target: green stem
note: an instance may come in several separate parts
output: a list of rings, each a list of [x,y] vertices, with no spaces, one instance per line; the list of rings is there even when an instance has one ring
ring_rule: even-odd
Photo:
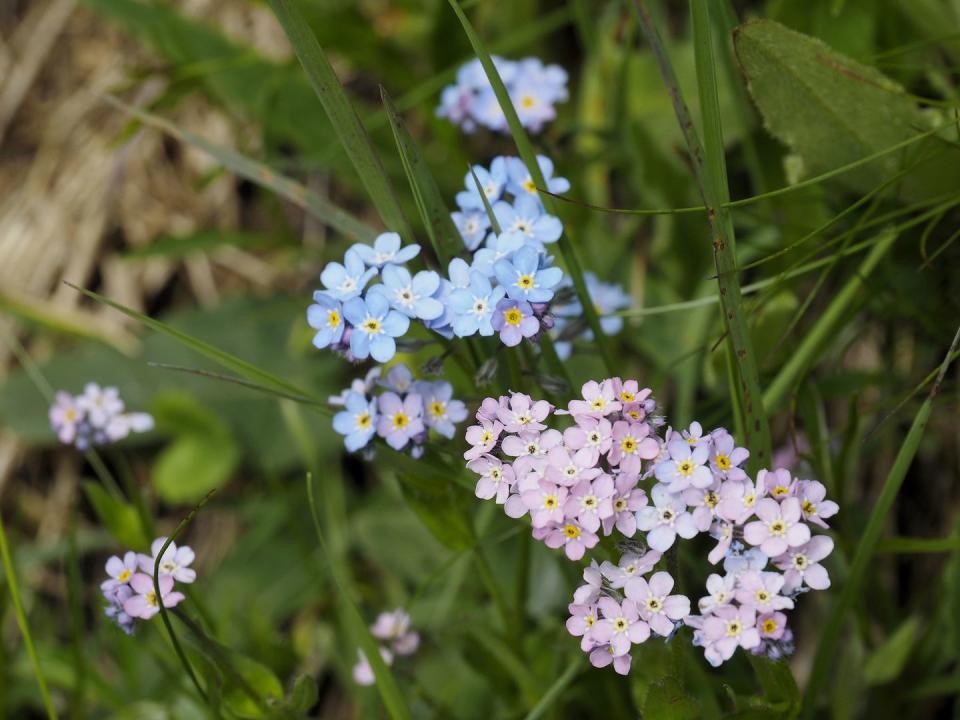
[[[22,602],[14,565],[10,551],[2,517],[0,515],[0,552],[10,594],[14,607],[15,615],[40,692],[47,716],[52,720],[56,720],[57,716],[52,704],[46,681],[33,640]]]
[[[74,672],[74,684],[70,704],[72,720],[82,720],[86,715],[85,707],[86,663],[83,652],[84,616],[82,584],[77,547],[77,512],[75,507],[71,514],[68,541],[67,564],[67,574],[68,602],[70,614],[71,642],[71,650]]]
[[[583,656],[579,654],[573,658],[564,671],[548,689],[537,703],[524,718],[524,720],[539,720],[559,699],[562,694],[583,668]]]
[[[474,549],[474,557],[481,580],[486,587],[501,617],[505,633],[510,639],[515,651],[520,654],[520,639],[519,628],[515,622],[515,618],[498,583],[487,558],[486,553],[481,545],[477,545]]]

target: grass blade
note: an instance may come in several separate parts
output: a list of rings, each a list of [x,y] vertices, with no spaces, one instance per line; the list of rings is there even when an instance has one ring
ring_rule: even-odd
[[[378,644],[371,634],[360,612],[345,569],[341,565],[339,560],[329,550],[322,531],[316,505],[312,476],[309,472],[306,477],[306,487],[311,515],[322,553],[329,569],[330,574],[342,598],[348,625],[352,626],[353,632],[370,664],[376,680],[376,687],[390,716],[395,720],[410,720],[411,716],[392,671],[386,664],[380,654]]]
[[[397,109],[385,88],[381,86],[380,91],[383,104],[389,120],[405,172],[413,194],[425,228],[441,266],[445,268],[450,260],[457,255],[463,246],[459,232],[453,222],[434,178],[424,161],[418,146],[406,127]]]
[[[672,67],[652,18],[642,0],[636,0],[635,6],[643,31],[671,97],[675,113],[687,144],[695,178],[705,205],[713,239],[713,251],[723,315],[739,379],[730,392],[738,394],[745,425],[745,442],[751,449],[751,467],[764,467],[772,456],[769,426],[760,389],[758,368],[748,325],[742,308],[740,284],[736,269],[735,238],[729,210],[724,206],[729,200],[709,6],[705,0],[691,0],[697,82],[703,117],[704,141],[701,145]]]
[[[388,228],[407,238],[411,237],[411,232],[383,167],[370,139],[327,57],[294,0],[270,0],[270,4],[285,32],[338,137],[383,221]]]
[[[817,649],[806,692],[801,717],[808,719],[813,717],[817,700],[824,686],[839,643],[845,616],[857,597],[866,574],[868,565],[877,547],[880,533],[922,439],[931,414],[934,400],[950,364],[951,358],[960,341],[960,327],[940,367],[936,380],[918,412],[887,476],[858,543],[851,566],[841,593],[828,614]]]
[[[547,690],[542,697],[526,716],[524,720],[537,720],[545,715],[559,699],[563,692],[581,671],[583,664],[583,657],[577,654],[565,670]]]
[[[371,241],[377,234],[376,230],[358,218],[336,206],[298,182],[277,173],[267,166],[228,148],[221,147],[178,127],[162,117],[132,106],[113,96],[105,96],[106,101],[134,117],[146,125],[156,128],[181,141],[206,153],[228,170],[265,188],[290,201],[333,229],[361,241]]]
[[[547,211],[559,217],[558,208],[552,196],[545,192],[547,185],[537,161],[536,154],[526,132],[520,122],[507,90],[487,50],[457,0],[448,0],[461,23],[472,47],[482,65],[503,112],[520,157],[530,172],[532,180],[541,193],[541,198]],[[594,342],[609,373],[616,374],[616,367],[607,345],[606,337],[600,325],[599,318],[589,294],[581,265],[569,237],[569,230],[566,228],[557,243],[583,309],[583,314],[594,336]]]
[[[57,715],[53,707],[43,670],[40,664],[20,594],[19,587],[11,554],[3,522],[0,515],[0,558],[2,562],[4,573],[14,608],[15,615],[34,674],[37,681],[47,716],[52,720],[56,720]]]

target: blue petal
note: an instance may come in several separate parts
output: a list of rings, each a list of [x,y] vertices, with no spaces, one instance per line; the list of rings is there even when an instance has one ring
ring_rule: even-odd
[[[473,304],[473,294],[469,291],[465,289],[457,289],[450,293],[448,301],[449,307],[457,314],[462,314],[467,312]]]
[[[333,419],[333,427],[336,432],[343,435],[347,435],[352,432],[355,426],[354,413],[347,411],[341,411],[336,414]]]
[[[539,271],[536,275],[537,283],[543,288],[552,288],[558,284],[563,278],[563,271],[557,267],[551,267]]]
[[[351,352],[357,359],[362,360],[367,358],[370,353],[370,344],[369,335],[365,332],[356,330],[351,334],[350,341],[350,348]]]
[[[412,278],[406,268],[395,265],[387,265],[382,272],[382,279],[384,284],[388,288],[392,290],[403,288],[409,286]]]
[[[398,337],[404,335],[409,328],[410,321],[408,317],[397,311],[390,311],[382,321],[382,327],[385,334],[392,337]]]
[[[417,317],[426,320],[432,320],[441,316],[444,311],[444,305],[437,300],[432,298],[422,298],[414,303],[414,309]]]
[[[412,289],[416,295],[429,296],[433,295],[440,285],[440,277],[435,271],[420,271],[412,278]]]
[[[382,254],[395,253],[399,250],[401,243],[401,239],[398,233],[392,232],[386,232],[379,234],[375,240],[375,247],[377,252]]]
[[[343,312],[344,316],[352,325],[356,326],[361,324],[367,315],[367,305],[361,298],[356,297],[347,301],[343,306]]]
[[[514,285],[519,273],[512,263],[506,259],[501,259],[494,264],[494,272],[498,281],[502,286],[507,287]]]
[[[397,252],[392,262],[397,263],[405,263],[417,256],[421,250],[421,246],[418,244],[414,244],[407,246]]]
[[[334,262],[329,262],[322,272],[320,278],[325,287],[333,289],[339,286],[347,275],[346,269],[340,263]]]
[[[477,332],[478,326],[476,316],[471,315],[460,315],[454,320],[453,327],[454,333],[459,337],[467,337],[471,336]]]
[[[378,291],[376,292],[370,291],[366,297],[366,305],[371,316],[378,318],[383,318],[387,313],[389,309],[389,304],[387,299],[383,293]]]
[[[389,361],[394,355],[396,351],[396,344],[394,339],[388,335],[380,334],[373,338],[369,348],[370,354],[376,362],[384,363]]]

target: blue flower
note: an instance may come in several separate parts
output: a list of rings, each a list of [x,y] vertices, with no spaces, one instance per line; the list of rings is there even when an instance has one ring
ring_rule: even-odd
[[[536,198],[524,195],[516,199],[513,204],[502,201],[493,206],[493,211],[501,230],[505,232],[514,231],[521,233],[527,241],[539,249],[543,249],[543,244],[556,242],[564,230],[559,219],[545,213],[541,204]]]
[[[377,362],[384,363],[390,360],[396,352],[395,338],[404,335],[409,327],[409,319],[404,314],[391,310],[387,298],[380,292],[372,288],[365,298],[354,297],[343,305],[344,316],[353,326],[350,337],[350,350],[354,357],[361,360],[372,356]]]
[[[492,162],[489,171],[481,166],[477,165],[473,167],[473,171],[476,175],[484,194],[491,205],[501,198],[507,181],[507,173],[504,157],[497,157]],[[484,204],[472,173],[468,171],[465,176],[464,184],[466,189],[456,194],[456,201],[461,210],[475,210],[484,211]]]
[[[624,291],[620,285],[612,283],[602,283],[592,272],[585,272],[584,274],[589,296],[600,319],[601,328],[606,335],[614,335],[622,329],[624,322],[622,316],[612,315],[611,313],[627,308],[631,305],[632,298]]]
[[[537,303],[545,303],[552,299],[554,292],[552,288],[562,280],[563,274],[559,267],[551,267],[540,269],[541,256],[537,249],[529,245],[525,245],[514,253],[512,259],[502,259],[495,263],[494,268],[497,279],[504,288],[511,299]]]
[[[455,424],[463,421],[467,416],[467,409],[463,402],[452,398],[453,389],[451,383],[444,381],[431,382],[419,381],[414,385],[414,392],[421,396],[423,403],[423,419],[426,426],[435,430],[444,437],[453,438],[456,430]]]
[[[368,401],[364,395],[355,391],[351,391],[346,396],[345,409],[334,416],[333,425],[336,432],[345,436],[344,445],[350,452],[354,452],[366,446],[370,441],[376,431],[377,411],[376,402],[372,400]]]
[[[359,254],[355,250],[351,249],[346,252],[345,259],[345,264],[330,262],[321,273],[321,281],[327,289],[326,293],[338,300],[345,301],[360,295],[369,280],[377,274],[375,269],[367,269]]]
[[[382,270],[382,285],[377,287],[389,301],[391,306],[408,317],[431,321],[443,314],[443,306],[439,301],[432,297],[440,285],[440,276],[434,271],[420,271],[413,277],[405,267],[389,265]]]
[[[512,157],[506,159],[508,174],[508,191],[517,198],[525,196],[533,197],[539,200],[539,194],[528,168],[520,158]],[[559,194],[566,193],[570,188],[570,182],[564,177],[553,177],[554,167],[553,163],[547,156],[537,155],[538,165],[547,184],[547,190],[552,193]]]
[[[453,258],[448,265],[448,273],[451,289],[459,289],[468,287],[470,283],[471,266],[461,258]]]
[[[454,288],[451,282],[441,277],[438,290],[434,293],[433,298],[441,304],[443,311],[441,315],[434,319],[425,321],[426,327],[448,339],[452,338],[453,334],[451,324],[453,320],[453,315],[449,303],[450,295]]]
[[[379,385],[389,390],[397,393],[403,395],[410,391],[414,382],[412,373],[408,367],[403,363],[399,363],[390,369],[384,379],[378,382]]]
[[[357,253],[366,265],[375,268],[381,268],[389,264],[402,264],[414,258],[420,251],[420,245],[412,244],[402,248],[399,234],[392,232],[384,232],[377,237],[373,246],[362,243],[355,244],[350,248]]]
[[[449,306],[454,315],[453,332],[459,337],[468,337],[478,332],[485,337],[495,334],[490,320],[498,302],[505,296],[504,287],[493,288],[488,278],[478,271],[472,271],[469,288],[454,290],[450,295]]]
[[[318,348],[322,349],[339,343],[344,333],[344,325],[341,302],[318,290],[314,295],[315,304],[308,306],[307,317],[309,325],[318,330],[313,339],[313,344]]]
[[[509,258],[524,245],[524,235],[517,231],[503,232],[499,235],[491,235],[484,248],[479,249],[475,254],[472,268],[489,277],[493,276],[495,263],[502,259]]]
[[[461,234],[466,249],[473,252],[485,238],[490,227],[490,221],[485,209],[451,212],[451,218]]]

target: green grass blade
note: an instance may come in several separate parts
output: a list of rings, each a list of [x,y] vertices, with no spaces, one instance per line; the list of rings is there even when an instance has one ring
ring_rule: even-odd
[[[371,634],[360,612],[345,568],[341,566],[339,559],[330,552],[322,531],[315,500],[312,475],[308,473],[306,477],[306,487],[311,515],[321,550],[333,580],[342,598],[348,624],[352,626],[352,630],[371,666],[376,680],[376,687],[392,720],[410,720],[411,716],[393,673],[381,657],[378,644]]]
[[[425,162],[418,146],[405,125],[396,107],[385,88],[380,86],[381,96],[393,133],[405,172],[425,228],[441,266],[445,268],[451,259],[456,256],[463,246],[460,234],[452,220],[448,209],[443,201],[441,193],[433,176]]]
[[[15,616],[23,638],[24,643],[41,695],[47,716],[52,720],[56,720],[57,715],[53,707],[43,670],[38,657],[22,601],[15,570],[2,518],[0,515],[0,554],[7,586],[13,603]]]
[[[70,283],[65,283],[69,286],[88,297],[109,306],[155,330],[171,337],[187,347],[245,378],[281,393],[314,399],[309,393],[279,377],[235,356],[181,331],[92,291],[77,286]]]
[[[828,339],[834,335],[844,322],[850,320],[849,311],[864,285],[865,279],[874,269],[892,246],[898,234],[891,229],[882,234],[854,275],[850,278],[813,325],[805,334],[798,348],[792,353],[787,361],[768,386],[763,396],[763,405],[771,410],[779,406],[809,367],[813,365]]]
[[[877,548],[879,536],[904,479],[923,438],[934,402],[955,350],[960,342],[960,328],[958,328],[929,393],[917,413],[886,478],[856,548],[853,560],[842,591],[832,607],[822,631],[804,699],[802,717],[808,720],[814,716],[817,701],[825,685],[840,641],[845,615],[857,599],[871,559]]]
[[[361,241],[371,241],[378,235],[376,230],[358,218],[336,206],[298,182],[277,173],[267,166],[230,149],[219,146],[180,128],[162,117],[129,105],[113,96],[105,96],[106,101],[129,114],[146,125],[156,128],[181,141],[204,152],[230,171],[255,183],[290,201],[333,229]]]
[[[582,655],[576,655],[564,671],[547,690],[542,697],[526,716],[523,720],[538,720],[546,714],[558,701],[564,691],[577,676],[583,667],[583,659]]]
[[[671,97],[675,113],[687,144],[694,175],[706,208],[713,241],[713,251],[724,321],[736,366],[738,381],[730,392],[738,394],[745,425],[745,442],[751,449],[750,465],[754,468],[764,467],[772,455],[769,426],[760,389],[758,368],[749,329],[742,306],[739,278],[736,271],[735,239],[729,210],[724,205],[729,199],[709,7],[704,0],[691,0],[697,82],[703,116],[704,140],[701,144],[672,67],[655,25],[643,1],[637,0],[634,5],[643,31]]]
[[[507,90],[488,52],[472,24],[456,0],[448,0],[461,23],[472,47],[482,65],[503,112],[520,157],[530,172],[532,180],[538,189],[545,190],[547,185],[536,159],[536,154],[524,128],[520,122]],[[565,227],[558,244],[564,261],[583,309],[584,316],[594,336],[594,342],[609,373],[615,374],[617,369],[607,345],[606,337],[600,325],[599,318],[588,292],[582,268],[569,235],[569,229]],[[542,192],[542,200],[547,211],[559,217],[558,208],[551,195]]]
[[[338,137],[383,221],[388,228],[399,233],[406,238],[412,237],[411,232],[382,164],[364,127],[327,57],[294,0],[270,0],[270,4],[285,32]]]

